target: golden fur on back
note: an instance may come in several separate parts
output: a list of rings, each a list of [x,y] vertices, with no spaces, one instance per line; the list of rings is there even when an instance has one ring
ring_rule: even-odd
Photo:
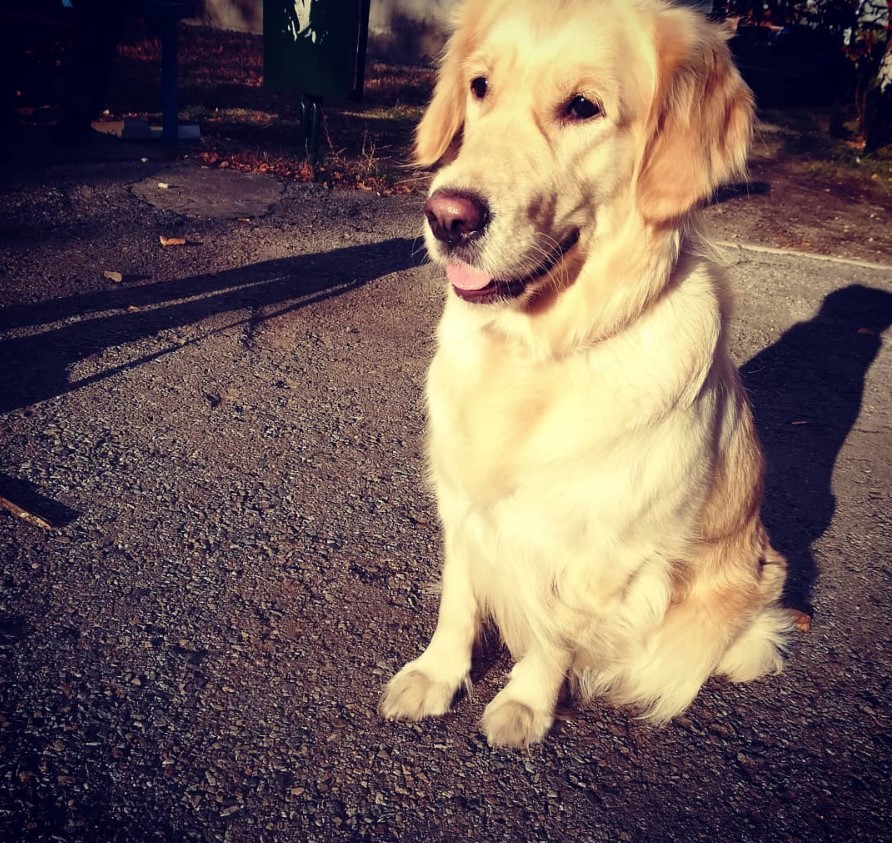
[[[427,250],[452,278],[427,384],[430,465],[444,531],[445,556],[439,621],[429,647],[391,679],[380,708],[388,718],[415,719],[444,713],[469,676],[472,645],[485,621],[493,620],[516,661],[509,680],[483,714],[483,728],[493,745],[523,746],[542,739],[551,724],[560,689],[567,680],[579,692],[637,706],[658,721],[682,712],[712,673],[745,682],[781,668],[781,640],[790,623],[779,605],[786,563],[770,546],[761,522],[762,460],[750,411],[725,344],[731,296],[696,227],[697,207],[723,183],[742,175],[751,131],[753,98],[732,64],[723,33],[695,12],[655,0],[470,0],[462,6],[441,64],[436,90],[417,132],[417,162],[437,169],[428,203]]]

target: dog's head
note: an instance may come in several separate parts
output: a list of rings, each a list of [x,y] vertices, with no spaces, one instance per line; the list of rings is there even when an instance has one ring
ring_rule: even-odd
[[[415,154],[418,165],[438,168],[426,206],[426,242],[434,261],[444,264],[455,293],[467,302],[525,308],[547,289],[551,294],[569,286],[590,255],[634,221],[643,231],[675,228],[721,185],[743,172],[751,131],[753,98],[733,65],[723,32],[696,12],[655,0],[468,0],[460,9],[455,30],[446,47],[432,100],[417,130]]]

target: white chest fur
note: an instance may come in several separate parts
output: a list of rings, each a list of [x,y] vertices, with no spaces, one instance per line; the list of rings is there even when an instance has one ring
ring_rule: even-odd
[[[557,612],[555,602],[577,604],[587,618],[618,607],[629,581],[655,559],[661,560],[657,602],[668,600],[667,569],[707,492],[711,451],[718,401],[709,377],[718,330],[718,319],[706,319],[695,342],[681,343],[676,332],[668,348],[659,311],[642,320],[635,330],[561,360],[532,359],[490,330],[469,328],[468,319],[454,318],[446,308],[428,384],[431,465],[447,540],[455,551],[469,557],[477,597],[495,617],[511,649],[522,652],[540,628],[580,621],[573,613]]]

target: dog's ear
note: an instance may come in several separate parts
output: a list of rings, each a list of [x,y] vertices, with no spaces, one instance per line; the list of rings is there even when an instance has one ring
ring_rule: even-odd
[[[464,122],[467,93],[465,74],[465,65],[480,31],[487,25],[493,14],[492,5],[488,0],[466,0],[458,9],[454,19],[454,32],[447,42],[440,61],[437,80],[431,101],[416,131],[414,155],[415,165],[423,167],[431,167],[440,162],[460,140]]]
[[[649,121],[648,140],[638,180],[638,203],[645,220],[660,223],[682,216],[699,203],[712,196],[718,187],[744,175],[752,130],[754,106],[752,94],[734,65],[724,31],[690,9],[670,8],[660,10],[656,21],[657,85]]]
[[[432,98],[416,130],[414,160],[417,166],[428,168],[438,163],[460,136],[463,127],[466,98],[463,71],[463,64],[466,53],[462,31],[457,31],[448,40],[440,63],[437,80]]]

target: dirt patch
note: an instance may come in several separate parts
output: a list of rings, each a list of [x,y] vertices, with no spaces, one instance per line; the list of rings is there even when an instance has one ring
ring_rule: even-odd
[[[281,182],[263,173],[233,172],[224,174],[212,173],[207,169],[174,167],[168,170],[157,173],[132,186],[132,192],[148,203],[158,208],[187,216],[235,219],[259,217],[265,215],[281,197],[283,192]]]
[[[826,125],[830,117],[821,111],[767,112],[759,122],[750,159],[750,183],[725,192],[723,199],[705,212],[715,231],[725,239],[881,263],[892,262],[892,155],[863,156],[857,138],[847,142],[831,140]]]

